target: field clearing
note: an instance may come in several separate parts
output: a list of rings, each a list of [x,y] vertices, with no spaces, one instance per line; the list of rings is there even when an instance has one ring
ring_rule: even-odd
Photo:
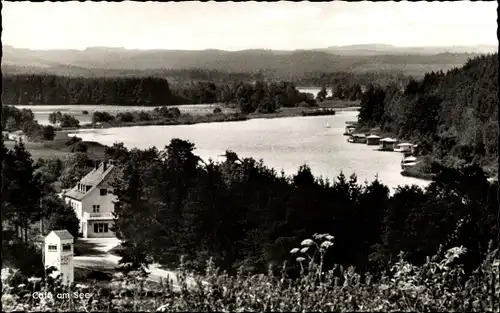
[[[30,153],[33,160],[40,158],[59,158],[63,159],[71,157],[73,153],[69,151],[64,151],[58,150],[51,148],[45,147],[43,143],[33,142],[28,142],[24,144],[26,148]],[[15,145],[15,141],[5,141],[4,143],[7,149],[12,149]]]
[[[31,155],[33,160],[40,158],[50,159],[51,158],[58,158],[64,160],[70,158],[74,154],[71,150],[72,146],[67,146],[66,143],[69,139],[67,132],[58,131],[53,141],[37,142],[27,142],[23,144]],[[87,153],[91,159],[101,159],[104,155],[104,149],[102,145],[94,142],[84,142],[88,148]],[[4,141],[4,144],[7,149],[12,149],[15,145],[15,141]]]
[[[392,64],[375,63],[371,64],[366,64],[361,68],[352,68],[351,71],[358,73],[383,71],[384,72],[399,72],[403,73],[407,76],[411,76],[417,78],[423,77],[426,73],[442,71],[445,72],[449,70],[463,66],[462,62],[458,64],[453,63],[439,64]]]

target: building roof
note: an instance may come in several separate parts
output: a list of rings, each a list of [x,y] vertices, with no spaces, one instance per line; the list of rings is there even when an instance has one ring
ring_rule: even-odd
[[[410,147],[414,145],[410,143],[401,143],[397,145],[400,146],[410,146]]]
[[[372,139],[377,139],[382,137],[376,135],[372,134],[372,135],[367,136],[367,138]]]
[[[362,137],[363,138],[367,136],[364,134],[354,134],[351,136],[356,137]]]
[[[95,168],[80,180],[79,183],[88,186],[92,186],[89,190],[85,192],[78,191],[78,184],[72,189],[65,193],[65,196],[76,200],[81,201],[85,196],[89,194],[109,176],[114,171],[115,167],[114,165],[108,163],[105,171],[104,169],[104,162],[97,168]]]
[[[58,230],[50,232],[53,233],[57,236],[62,240],[74,239],[74,237],[66,230]]]
[[[387,138],[389,137],[379,140],[382,142],[395,142],[398,140],[391,138]]]
[[[409,156],[409,157],[403,159],[403,162],[413,162],[417,161],[417,158],[413,156]]]

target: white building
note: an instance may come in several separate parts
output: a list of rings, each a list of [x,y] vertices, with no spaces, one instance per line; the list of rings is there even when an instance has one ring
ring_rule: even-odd
[[[73,245],[74,237],[66,230],[51,231],[45,238],[44,257],[44,264],[45,268],[55,267],[59,272],[64,284],[71,284],[74,280],[74,267],[73,258],[74,254]]]
[[[65,201],[72,206],[80,220],[80,229],[84,238],[108,237],[113,237],[116,235],[111,230],[113,223],[114,202],[117,198],[112,193],[112,189],[111,184],[115,176],[117,168],[110,162],[103,162],[100,164],[96,162],[95,168],[79,181],[76,186],[64,194]]]

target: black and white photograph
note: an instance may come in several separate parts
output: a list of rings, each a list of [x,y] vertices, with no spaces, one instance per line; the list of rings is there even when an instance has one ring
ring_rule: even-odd
[[[500,190],[498,182],[499,154],[498,2],[490,1],[411,2],[407,1],[304,1],[180,2],[1,1],[2,138],[1,142],[2,312],[500,312]]]

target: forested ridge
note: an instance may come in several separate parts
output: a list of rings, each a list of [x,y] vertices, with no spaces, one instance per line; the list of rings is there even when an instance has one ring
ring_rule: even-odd
[[[433,72],[426,74],[422,80],[411,80],[404,89],[392,84],[385,87],[375,86],[367,93],[362,101],[359,119],[362,127],[380,127],[383,132],[391,133],[402,139],[413,140],[422,147],[422,154],[427,154],[449,166],[458,166],[468,163],[477,162],[482,165],[493,164],[498,171],[498,53],[480,56],[469,60],[463,67],[444,72]]]
[[[212,82],[194,81],[188,83],[178,84],[173,89],[166,79],[155,77],[106,77],[92,78],[46,75],[15,75],[4,77],[2,100],[4,104],[23,105],[50,105],[89,104],[162,106],[188,104],[223,103],[227,104],[232,103],[239,105],[246,112],[251,112],[263,107],[292,107],[304,102],[311,106],[315,104],[314,96],[299,92],[294,84],[286,81],[270,82],[261,81],[247,82],[238,81],[217,84]]]
[[[442,50],[430,54],[414,51],[393,53],[389,51],[385,51],[371,55],[362,55],[369,47],[364,47],[353,54],[345,50],[336,51],[334,47],[327,51],[315,50],[279,51],[261,49],[237,51],[227,51],[211,49],[200,51],[151,50],[145,51],[93,47],[83,51],[69,50],[57,50],[37,51],[25,49],[18,49],[4,46],[3,67],[10,72],[17,71],[16,66],[22,66],[33,71],[56,71],[60,74],[69,75],[76,75],[87,72],[108,70],[113,71],[148,71],[152,69],[167,69],[171,70],[192,69],[217,70],[227,72],[242,73],[250,73],[261,72],[266,76],[284,80],[289,75],[300,75],[307,72],[348,72],[359,73],[385,71],[393,73],[399,73],[403,72],[411,75],[419,76],[426,72],[440,69],[445,70],[464,64],[471,53],[446,53]],[[476,50],[472,48],[468,51]]]

